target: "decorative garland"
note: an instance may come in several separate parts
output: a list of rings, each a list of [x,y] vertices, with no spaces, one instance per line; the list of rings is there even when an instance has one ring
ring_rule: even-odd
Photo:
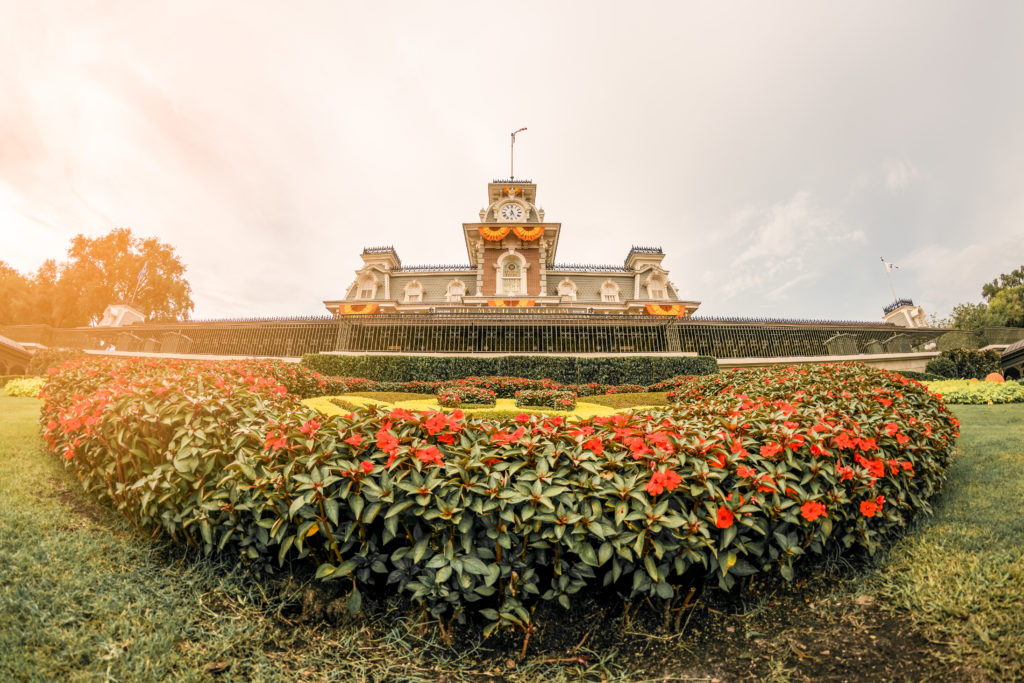
[[[480,234],[488,241],[499,241],[509,234],[510,230],[510,227],[492,228],[484,226],[480,226],[478,229]]]
[[[376,303],[367,303],[369,304],[343,305],[339,306],[338,313],[340,315],[368,315],[376,313],[380,306]]]
[[[519,300],[488,300],[488,307],[531,307],[535,305],[535,300],[517,299]]]
[[[686,317],[686,308],[682,305],[673,305],[647,304],[645,307],[647,313],[653,315],[668,316],[672,315],[678,318]]]
[[[525,226],[520,227],[518,226],[512,228],[512,232],[518,237],[524,241],[532,241],[537,239],[544,233],[544,226],[529,227]]]

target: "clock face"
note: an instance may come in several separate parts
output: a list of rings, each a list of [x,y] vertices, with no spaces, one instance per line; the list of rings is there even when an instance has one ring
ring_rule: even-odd
[[[500,210],[499,214],[500,218],[506,221],[518,221],[523,219],[524,213],[522,207],[517,204],[510,203],[503,206]]]

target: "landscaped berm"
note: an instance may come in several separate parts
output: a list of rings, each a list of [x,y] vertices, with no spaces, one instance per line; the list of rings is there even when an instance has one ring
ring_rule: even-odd
[[[1019,521],[1024,410],[1021,405],[957,406],[955,414],[920,382],[860,365],[807,366],[719,373],[699,360],[703,373],[632,386],[495,376],[408,382],[322,376],[299,365],[267,361],[213,362],[93,358],[72,360],[51,372],[39,398],[0,397],[0,677],[4,680],[746,680],[1006,680],[1024,676],[1023,527]]]

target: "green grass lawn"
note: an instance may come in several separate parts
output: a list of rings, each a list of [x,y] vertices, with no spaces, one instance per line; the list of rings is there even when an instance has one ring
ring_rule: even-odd
[[[924,519],[887,554],[875,577],[883,604],[909,614],[935,641],[950,643],[957,662],[966,662],[984,671],[986,676],[999,680],[1024,679],[1024,404],[986,406],[964,405],[951,407],[961,422],[961,454],[950,469],[945,490],[936,503],[934,516]]]
[[[703,680],[713,656],[756,678],[806,678],[810,661],[788,633],[807,633],[802,619],[824,605],[850,604],[850,587],[818,583],[812,605],[786,603],[775,622],[786,634],[753,641],[752,625],[770,609],[767,598],[741,615],[727,615],[719,632],[705,626],[717,610],[684,619],[682,633],[647,629],[603,604],[598,629],[558,650],[543,650],[513,662],[518,646],[457,637],[455,647],[442,644],[436,628],[419,628],[402,602],[381,600],[353,619],[330,603],[331,596],[301,577],[260,581],[236,568],[204,561],[170,545],[141,538],[112,512],[90,504],[38,437],[38,400],[0,396],[0,680],[255,680],[278,681],[305,680],[501,680],[505,681],[622,680],[654,680]],[[935,668],[936,677],[963,670],[980,679],[1005,680],[1024,678],[1024,505],[1024,404],[1000,406],[959,406],[954,410],[963,422],[962,451],[950,469],[947,490],[937,499],[935,515],[921,521],[873,566],[860,570],[852,583],[877,598],[877,612],[911,620],[937,647],[950,669]],[[702,644],[708,633],[731,648],[716,656]],[[771,652],[769,669],[754,669],[758,652]],[[570,630],[557,614],[548,616],[551,631]],[[834,658],[845,639],[840,637],[827,644]],[[855,621],[842,621],[842,628],[856,629]]]

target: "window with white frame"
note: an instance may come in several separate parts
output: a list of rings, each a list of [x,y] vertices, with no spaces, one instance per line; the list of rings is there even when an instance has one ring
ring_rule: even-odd
[[[412,281],[405,286],[404,291],[404,301],[407,303],[422,303],[423,291],[422,285],[417,281]]]
[[[465,283],[460,280],[453,280],[448,285],[446,292],[446,298],[448,302],[457,303],[461,303],[462,299],[465,295],[466,289]]]
[[[614,303],[619,301],[619,287],[613,282],[609,280],[602,284],[601,289],[601,294],[602,302],[609,303]]]
[[[647,281],[646,285],[649,299],[662,300],[667,298],[666,293],[666,282],[664,276],[659,273],[650,276]]]
[[[557,292],[562,302],[576,301],[577,293],[577,287],[574,282],[568,279],[563,279],[558,285]]]
[[[365,273],[357,279],[357,298],[362,299],[371,299],[375,298],[377,283],[377,279],[372,273]]]

